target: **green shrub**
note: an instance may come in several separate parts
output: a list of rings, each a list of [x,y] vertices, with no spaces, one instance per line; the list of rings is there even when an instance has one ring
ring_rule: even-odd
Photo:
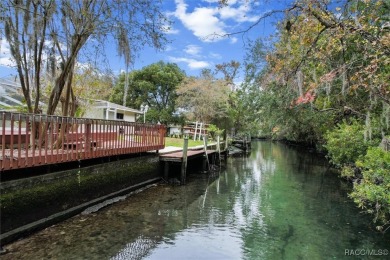
[[[350,166],[344,166],[341,171],[341,177],[348,179],[354,179],[356,177],[355,174],[355,168]]]
[[[361,168],[363,177],[360,182],[355,182],[353,191],[350,195],[358,205],[360,207],[364,209],[369,213],[374,214],[374,222],[380,224],[376,227],[380,230],[383,230],[386,226],[390,226],[390,153],[378,147],[370,147],[365,155],[362,159],[357,161],[356,165]]]
[[[348,124],[345,122],[341,124],[335,129],[331,131],[328,131],[325,135],[326,144],[323,146],[327,149],[331,162],[335,165],[340,167],[344,165],[350,164],[354,164],[355,161],[365,155],[370,142],[364,142],[364,126],[356,121],[353,121],[352,124]]]
[[[210,124],[209,123],[208,130],[208,131],[212,139],[212,140],[216,140],[217,136],[223,137],[222,136],[224,131],[223,129],[219,129],[216,125]]]

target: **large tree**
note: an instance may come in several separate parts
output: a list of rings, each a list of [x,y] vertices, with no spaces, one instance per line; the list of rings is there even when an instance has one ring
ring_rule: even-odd
[[[73,78],[72,88],[74,95],[78,97],[75,109],[76,109],[75,117],[82,117],[87,107],[90,106],[93,100],[108,100],[114,87],[115,77],[113,74],[108,71],[99,70],[94,67],[90,66],[86,66],[75,71]]]
[[[160,49],[165,41],[163,33],[168,24],[165,16],[161,11],[159,1],[147,0],[137,0],[127,1],[115,0],[111,1],[101,0],[43,0],[39,1],[29,0],[9,0],[2,3],[3,12],[1,19],[2,30],[1,30],[10,46],[12,56],[16,66],[28,108],[30,112],[38,112],[38,105],[40,100],[41,84],[41,79],[43,75],[43,66],[47,64],[53,81],[47,106],[47,114],[54,114],[60,98],[63,96],[66,106],[70,103],[73,72],[76,66],[80,52],[91,39],[103,46],[107,40],[113,39],[117,40],[119,53],[125,57],[126,67],[130,63],[138,49],[145,45],[150,45]],[[103,47],[97,50],[103,56]],[[68,109],[64,109],[64,114],[68,115]],[[62,93],[65,88],[67,93]]]
[[[322,137],[328,126],[334,125],[346,118],[353,116],[365,121],[367,126],[367,136],[370,136],[371,122],[375,122],[384,135],[389,130],[385,119],[389,117],[390,86],[388,81],[389,69],[389,32],[388,19],[389,5],[384,1],[337,1],[299,0],[291,2],[284,10],[272,10],[259,17],[258,25],[264,18],[284,16],[277,23],[278,30],[272,37],[268,48],[257,41],[247,57],[245,88],[253,90],[258,89],[260,102],[253,103],[254,107],[253,111],[259,115],[270,133],[281,128],[287,138],[301,141],[316,142],[323,141]],[[224,5],[230,1],[220,1]],[[251,99],[247,94],[244,98]]]
[[[40,96],[40,78],[43,68],[43,64],[45,41],[48,39],[49,27],[56,10],[56,3],[52,0],[44,1],[8,1],[2,3],[1,32],[4,35],[10,46],[11,54],[15,63],[28,111],[31,113],[37,113]]]
[[[230,90],[229,85],[225,80],[217,79],[213,76],[210,70],[203,70],[200,77],[189,77],[182,83],[177,91],[178,97],[178,107],[186,111],[187,117],[189,119],[211,124],[215,119],[226,118],[228,115],[228,103]]]
[[[221,64],[217,64],[215,67],[216,73],[220,72],[223,74],[224,78],[224,79],[231,88],[233,92],[235,89],[235,85],[234,81],[236,77],[240,67],[240,63],[237,61],[232,60],[229,62],[225,62]]]
[[[255,57],[265,48],[253,47],[248,57],[247,76],[246,84],[253,90],[257,90],[258,101],[254,105],[254,110],[261,119],[263,128],[271,135],[295,141],[315,143],[321,148],[323,143],[333,163],[342,169],[342,175],[351,178],[360,178],[354,184],[354,189],[351,195],[360,207],[373,215],[378,229],[385,231],[390,227],[388,176],[389,153],[378,147],[380,141],[390,134],[390,101],[389,68],[390,29],[388,16],[390,9],[388,1],[337,1],[299,0],[293,2],[286,10],[283,20],[279,21],[277,32],[272,42],[271,51],[267,51],[265,66],[259,71]]]
[[[175,63],[166,63],[161,61],[145,67],[140,70],[136,70],[131,72],[128,77],[128,83],[129,87],[126,98],[126,104],[130,107],[137,109],[139,109],[142,104],[148,105],[149,109],[147,115],[148,121],[153,122],[168,123],[172,121],[173,113],[175,112],[176,90],[183,80],[186,74]],[[118,81],[110,100],[121,105],[125,91],[126,74],[121,74]]]

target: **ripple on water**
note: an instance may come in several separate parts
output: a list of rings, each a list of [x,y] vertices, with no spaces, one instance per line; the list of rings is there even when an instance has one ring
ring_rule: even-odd
[[[229,159],[226,170],[221,171],[218,179],[208,179],[206,175],[190,175],[186,186],[173,186],[162,185],[149,189],[87,215],[80,215],[7,246],[8,254],[2,255],[2,260],[13,259],[192,259],[317,259],[344,258],[344,250],[348,248],[389,249],[390,243],[389,235],[382,236],[366,227],[370,220],[361,214],[353,203],[347,196],[345,188],[339,178],[333,174],[327,174],[327,166],[318,158],[311,154],[296,150],[277,143],[265,142],[253,142],[251,155]]]

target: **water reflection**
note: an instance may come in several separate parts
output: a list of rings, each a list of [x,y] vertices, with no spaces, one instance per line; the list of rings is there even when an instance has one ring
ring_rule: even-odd
[[[367,223],[369,219],[360,214],[353,203],[347,197],[348,188],[328,168],[324,159],[309,153],[290,148],[280,144],[268,142],[259,142],[252,145],[252,153],[247,156],[230,158],[226,169],[216,178],[210,178],[205,175],[190,175],[187,186],[175,186],[159,185],[94,213],[75,217],[7,247],[10,253],[4,255],[3,259],[146,259],[316,259],[343,258],[346,248],[388,249],[390,242],[389,235],[383,236],[371,230]]]

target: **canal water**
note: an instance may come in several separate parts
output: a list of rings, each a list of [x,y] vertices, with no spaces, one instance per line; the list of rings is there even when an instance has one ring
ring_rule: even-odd
[[[278,143],[259,141],[252,144],[251,154],[229,158],[225,169],[212,176],[204,174],[190,174],[186,186],[176,186],[161,184],[152,186],[123,200],[94,212],[88,211],[5,247],[8,253],[1,256],[2,259],[338,259],[349,258],[351,254],[358,254],[361,259],[385,259],[390,247],[390,234],[383,235],[375,231],[368,216],[361,214],[347,195],[351,187],[337,177],[336,173],[329,168],[323,157]]]

